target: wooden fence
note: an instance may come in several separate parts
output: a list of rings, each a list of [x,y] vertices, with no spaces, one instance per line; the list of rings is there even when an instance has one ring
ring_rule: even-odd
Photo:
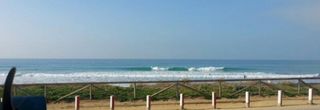
[[[57,99],[55,102],[58,102],[69,96],[71,96],[85,89],[89,89],[89,98],[91,101],[93,94],[92,89],[97,86],[94,85],[103,84],[133,84],[133,97],[136,98],[136,88],[137,88],[136,84],[141,83],[146,83],[144,84],[153,83],[166,83],[170,84],[170,85],[154,93],[147,96],[147,101],[146,108],[149,110],[151,109],[151,103],[152,97],[162,93],[167,90],[171,88],[176,88],[176,96],[180,98],[180,109],[184,109],[184,95],[179,93],[179,87],[183,87],[198,93],[204,96],[212,96],[212,107],[216,109],[216,99],[222,97],[222,93],[223,89],[222,86],[222,82],[227,82],[246,81],[250,81],[255,82],[245,87],[230,94],[231,95],[238,94],[244,91],[253,86],[257,86],[258,90],[258,94],[261,95],[261,90],[262,84],[274,90],[278,90],[278,106],[282,106],[282,94],[286,94],[286,91],[280,88],[278,88],[268,81],[291,81],[296,83],[297,89],[297,93],[300,94],[301,92],[301,86],[305,86],[309,88],[308,94],[308,103],[311,104],[313,103],[313,91],[319,93],[319,89],[306,82],[305,80],[312,80],[312,83],[320,83],[320,77],[309,77],[305,78],[269,78],[247,79],[225,79],[203,80],[186,80],[164,81],[132,81],[110,82],[94,82],[72,83],[48,83],[26,84],[13,84],[13,94],[17,94],[17,91],[25,92],[18,88],[25,86],[43,86],[43,96],[47,96],[47,86],[72,85],[84,85],[84,86],[65,95]],[[186,82],[191,83],[218,83],[218,92],[207,93],[197,89],[185,84]],[[250,108],[250,93],[247,91],[245,94],[245,106]],[[114,110],[114,99],[111,95],[110,109]],[[80,97],[76,97],[76,101],[78,101],[75,106],[79,105]],[[4,87],[1,84],[0,87]]]

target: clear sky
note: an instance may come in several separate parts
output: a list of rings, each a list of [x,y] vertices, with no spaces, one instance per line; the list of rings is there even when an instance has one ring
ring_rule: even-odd
[[[148,59],[152,58],[157,59],[203,59],[288,59],[299,60],[303,59],[320,60],[320,0],[0,0],[0,58],[131,58]]]

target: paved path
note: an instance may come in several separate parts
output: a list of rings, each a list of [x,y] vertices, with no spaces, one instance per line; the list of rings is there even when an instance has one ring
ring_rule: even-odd
[[[320,110],[320,105],[300,105],[296,106],[292,106],[280,107],[271,107],[259,108],[255,108],[245,109],[248,110]]]
[[[316,96],[314,101],[315,105],[307,105],[307,97],[297,97],[285,98],[283,101],[283,107],[277,107],[277,101],[276,97],[254,98],[253,99],[251,104],[251,108],[246,108],[244,103],[243,98],[235,99],[223,99],[218,101],[217,106],[219,110],[320,110],[320,96]],[[211,101],[202,99],[186,99],[185,102],[186,102],[185,106],[186,110],[212,110]],[[81,103],[81,110],[105,110],[109,108],[109,104],[108,100],[82,100]],[[178,101],[174,100],[167,101],[158,101],[152,102],[152,110],[178,110],[179,106]],[[145,110],[145,101],[141,101],[134,102],[116,102],[116,110]],[[64,102],[60,103],[48,103],[48,110],[74,110],[74,103],[67,103]]]

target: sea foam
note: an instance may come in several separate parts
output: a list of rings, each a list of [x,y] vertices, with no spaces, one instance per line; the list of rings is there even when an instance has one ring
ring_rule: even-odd
[[[214,66],[206,67],[165,67],[153,66],[155,67],[150,67],[151,69],[149,70],[156,71],[201,71],[206,72],[215,71],[224,70],[224,67],[212,67]],[[137,70],[142,70],[140,69],[144,67],[139,67],[137,68],[132,68],[130,69]],[[148,68],[147,68],[143,70],[148,70]]]
[[[187,71],[207,71],[208,72],[209,71],[213,71],[222,70],[225,68],[223,67],[200,67],[198,68],[192,67],[187,69],[189,70]]]
[[[19,74],[14,81],[15,84],[23,84],[46,83],[66,83],[89,82],[103,82],[138,81],[158,81],[181,80],[202,80],[225,79],[235,79],[256,78],[296,78],[315,77],[319,77],[319,73],[315,74],[278,74],[274,73],[256,72],[232,72],[228,73],[224,72],[215,72],[205,73],[197,71],[192,72],[180,71],[173,72],[163,71],[147,71],[145,72],[77,72],[60,74],[58,73],[16,73]],[[6,74],[1,72],[0,82],[4,82]]]
[[[159,67],[155,66],[157,67],[152,67],[150,68],[154,71],[165,71],[169,70],[169,68],[161,67]]]

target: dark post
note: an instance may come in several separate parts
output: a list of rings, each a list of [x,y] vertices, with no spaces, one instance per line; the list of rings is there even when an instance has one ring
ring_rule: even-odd
[[[42,92],[45,94],[43,94],[46,99],[47,97],[47,86],[45,84],[43,87],[44,91]]]
[[[180,83],[176,82],[176,100],[180,99],[179,98],[179,92],[180,94],[179,89],[179,84]]]
[[[261,88],[262,84],[261,86],[261,80],[257,81],[259,82],[258,85],[258,93],[260,97],[261,95]]]
[[[93,84],[90,84],[89,91],[89,95],[91,101],[92,99],[92,88]]]
[[[219,83],[219,97],[222,97],[222,86],[221,81],[217,82]]]
[[[136,83],[133,83],[133,91],[134,99],[136,99]]]
[[[17,96],[17,87],[13,85],[12,84],[13,88],[13,95],[16,96]]]
[[[297,85],[298,87],[297,86],[298,95],[300,95],[301,87],[301,82],[299,78]]]

